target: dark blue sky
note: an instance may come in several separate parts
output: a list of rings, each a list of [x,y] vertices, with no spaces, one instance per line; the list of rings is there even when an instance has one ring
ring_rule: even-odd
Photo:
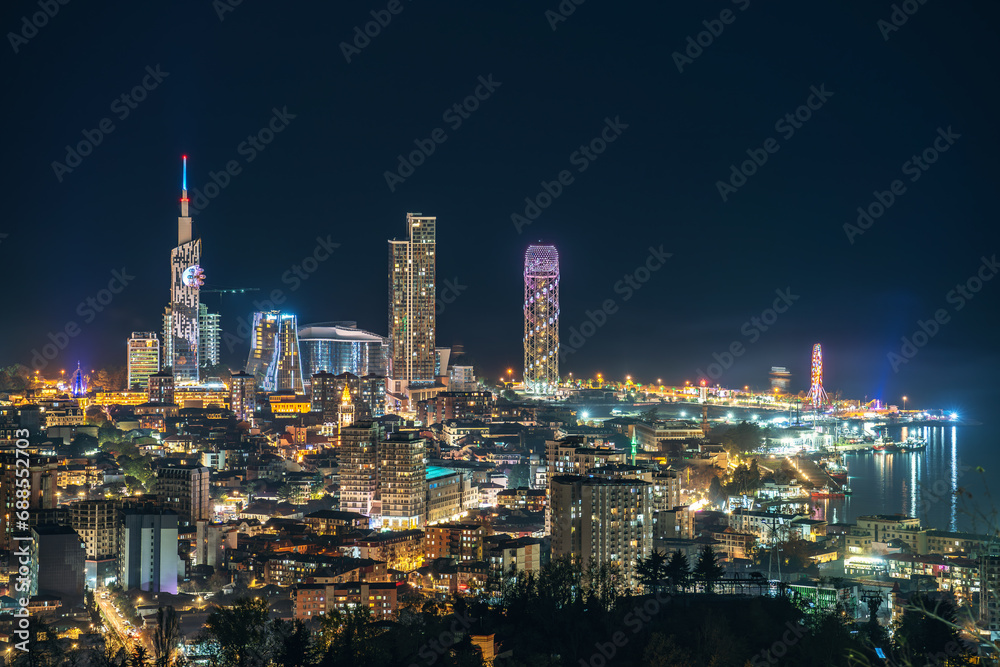
[[[1000,284],[989,283],[958,312],[946,295],[1000,249],[995,219],[999,8],[993,3],[927,1],[885,40],[877,21],[890,19],[893,3],[704,2],[682,6],[586,1],[553,30],[545,14],[559,3],[409,3],[348,63],[340,47],[389,3],[314,2],[274,5],[246,0],[220,18],[210,2],[67,4],[14,53],[9,34],[1,50],[6,88],[5,210],[0,235],[0,271],[9,289],[0,337],[0,364],[23,363],[71,320],[81,329],[51,366],[124,364],[124,341],[131,330],[158,330],[168,296],[169,250],[175,242],[181,153],[189,154],[192,190],[235,159],[241,171],[195,219],[209,284],[280,289],[302,321],[355,320],[364,328],[386,334],[387,239],[401,235],[406,211],[438,215],[438,275],[467,287],[439,318],[438,344],[461,343],[484,374],[522,365],[522,257],[527,244],[543,239],[561,250],[563,340],[608,298],[618,309],[563,365],[563,371],[683,382],[739,340],[746,350],[719,379],[724,385],[764,384],[771,365],[789,366],[796,388],[806,388],[811,344],[824,343],[828,390],[945,407],[970,405],[993,390],[999,362],[994,345]],[[895,373],[886,356],[940,307],[951,316],[924,348]],[[447,137],[415,172],[390,192],[384,174],[439,127]],[[115,127],[60,183],[51,165],[106,117]],[[574,180],[520,235],[510,219],[565,169]],[[843,228],[898,178],[906,189],[880,218],[851,243]],[[88,323],[76,305],[99,292],[122,266],[136,278]],[[628,301],[614,286],[661,246],[672,255]],[[800,298],[754,341],[740,329],[787,288]],[[297,290],[281,277],[328,236],[338,247]],[[766,162],[723,202],[717,183],[773,137]],[[903,165],[949,127],[959,136],[914,183]],[[599,136],[608,117],[628,126],[583,172],[572,153]],[[253,159],[239,146],[285,108],[295,118]],[[499,84],[457,128],[442,114],[491,76]],[[792,135],[779,122],[823,86],[831,94]],[[115,100],[148,78],[146,66],[168,74],[127,115]],[[723,31],[679,72],[673,55],[707,27]],[[36,2],[7,2],[0,25],[5,33],[22,31],[22,18],[40,11]],[[230,334],[253,306],[249,298],[226,297],[223,326]],[[225,360],[242,364],[247,350],[241,342]]]

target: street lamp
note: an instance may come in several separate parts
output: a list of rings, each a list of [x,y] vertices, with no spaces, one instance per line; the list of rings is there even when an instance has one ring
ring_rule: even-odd
[[[903,399],[904,407],[904,413],[906,410],[906,406],[907,396],[903,396],[902,399]]]

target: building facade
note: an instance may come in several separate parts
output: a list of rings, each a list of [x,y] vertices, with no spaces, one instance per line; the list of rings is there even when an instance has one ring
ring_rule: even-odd
[[[119,510],[115,502],[111,500],[86,500],[73,503],[69,505],[71,525],[85,545],[85,552],[87,560],[96,560],[108,557],[116,557],[118,545],[118,514]]]
[[[378,474],[383,528],[402,530],[422,528],[426,520],[426,468],[424,460],[426,446],[425,441],[416,429],[402,429],[388,435],[381,443]]]
[[[274,360],[275,354],[275,343],[278,330],[280,311],[258,311],[253,314],[253,320],[251,332],[251,347],[246,368],[246,372],[255,378],[258,388],[267,389],[266,382],[270,367]]]
[[[638,583],[636,560],[648,557],[652,549],[653,527],[652,512],[652,484],[638,480],[591,478],[574,475],[561,475],[552,478],[551,511],[551,541],[553,557],[579,558],[585,567],[592,563],[610,562],[620,568],[630,587],[635,587]]]
[[[202,466],[187,465],[159,468],[156,473],[155,492],[164,507],[176,513],[178,522],[182,525],[194,525],[198,520],[211,520],[211,501],[209,491],[210,469]]]
[[[394,382],[406,388],[409,384],[433,383],[435,379],[436,287],[435,269],[436,265],[436,218],[408,212],[406,219],[408,239],[403,241],[389,240],[389,312],[390,376]]]
[[[359,376],[371,375],[386,376],[388,360],[388,340],[382,336],[358,329],[355,322],[332,322],[303,325],[299,330],[299,339],[302,356],[303,370],[307,378],[322,371],[336,375],[350,373]]]
[[[295,315],[288,313],[281,313],[278,318],[278,327],[274,342],[274,358],[268,369],[263,388],[267,391],[293,391],[297,394],[305,394],[304,381],[298,337],[297,319]]]
[[[177,514],[171,510],[125,509],[121,515],[122,524],[119,533],[119,556],[118,583],[125,591],[136,588],[154,593],[177,593],[177,578],[179,561],[177,549]]]
[[[383,436],[381,425],[373,422],[356,422],[350,426],[341,429],[340,509],[345,512],[352,512],[367,516],[371,516],[378,489],[378,478],[379,444]]]
[[[253,375],[241,371],[230,374],[229,397],[230,408],[238,420],[249,421],[253,419],[256,412],[256,380]]]
[[[149,376],[160,372],[160,342],[157,334],[153,332],[133,332],[127,343],[127,358],[128,384],[130,390],[147,390]]]
[[[189,201],[186,183],[186,155],[184,159],[181,204],[181,215],[178,219],[178,244],[171,252],[171,287],[170,304],[165,310],[164,321],[165,364],[170,366],[177,381],[195,381],[199,380],[200,298],[200,288],[204,281],[204,275],[200,267],[201,255],[201,240],[193,237],[192,219],[189,215]]]
[[[559,260],[556,248],[550,245],[532,245],[526,250],[524,272],[524,385],[531,394],[553,395],[558,387],[559,376]]]

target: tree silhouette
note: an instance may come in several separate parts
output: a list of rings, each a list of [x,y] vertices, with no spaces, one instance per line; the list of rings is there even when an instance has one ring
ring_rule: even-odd
[[[178,618],[173,606],[157,608],[157,627],[153,635],[153,647],[156,667],[170,667],[173,661],[173,657],[180,638],[180,631]]]
[[[665,567],[665,571],[666,577],[670,580],[674,590],[676,591],[678,586],[682,588],[686,586],[690,573],[690,565],[687,557],[679,548],[671,556],[670,560]]]
[[[709,545],[705,545],[702,549],[694,569],[694,576],[705,583],[705,588],[707,592],[712,592],[714,581],[722,577],[723,569],[718,563],[716,555],[713,548]]]
[[[644,593],[658,592],[660,587],[659,582],[667,576],[667,558],[665,553],[654,549],[648,558],[638,558],[636,564],[636,569],[640,583],[643,587]]]

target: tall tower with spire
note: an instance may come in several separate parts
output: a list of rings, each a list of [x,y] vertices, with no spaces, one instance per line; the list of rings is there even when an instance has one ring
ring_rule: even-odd
[[[178,244],[171,252],[171,294],[170,303],[164,315],[164,353],[165,365],[170,365],[176,382],[199,381],[199,347],[200,329],[199,325],[200,289],[204,282],[204,275],[200,266],[201,254],[201,240],[193,237],[192,219],[189,214],[189,200],[186,180],[187,160],[186,154],[183,158],[181,214],[178,220]]]

